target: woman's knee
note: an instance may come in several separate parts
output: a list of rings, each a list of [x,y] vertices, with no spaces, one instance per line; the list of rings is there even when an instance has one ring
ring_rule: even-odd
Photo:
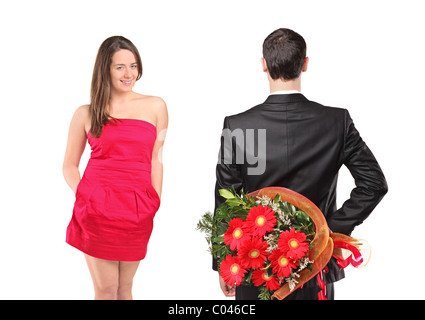
[[[125,300],[132,299],[132,288],[133,282],[131,281],[122,282],[120,281],[117,292],[117,299],[120,300]]]
[[[95,288],[95,299],[98,300],[116,300],[117,298],[118,288],[119,288],[118,284],[106,284],[102,285],[97,285]]]

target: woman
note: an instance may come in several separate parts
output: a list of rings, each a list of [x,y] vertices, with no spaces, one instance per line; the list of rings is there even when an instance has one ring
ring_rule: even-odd
[[[76,110],[71,121],[63,168],[65,180],[74,192],[76,197],[72,217],[67,229],[66,242],[84,253],[93,282],[95,291],[95,299],[132,299],[132,281],[140,261],[145,257],[148,243],[152,230],[154,216],[160,205],[163,169],[160,152],[163,144],[168,121],[167,106],[161,98],[139,94],[132,90],[135,83],[142,76],[142,63],[137,49],[126,37],[114,36],[105,40],[100,47],[95,63],[91,87],[91,103],[80,107]],[[87,139],[93,151],[81,181],[78,167]]]

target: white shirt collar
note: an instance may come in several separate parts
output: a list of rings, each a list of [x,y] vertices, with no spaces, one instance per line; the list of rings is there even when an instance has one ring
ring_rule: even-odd
[[[283,94],[294,94],[301,93],[300,91],[296,90],[280,90],[282,91],[277,91],[270,93],[270,95]]]

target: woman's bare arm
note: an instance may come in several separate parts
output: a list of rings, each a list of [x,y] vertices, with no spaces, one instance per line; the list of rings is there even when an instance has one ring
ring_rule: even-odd
[[[157,137],[153,150],[152,157],[151,171],[151,175],[152,185],[157,192],[160,197],[162,192],[163,171],[162,150],[163,146],[168,125],[168,113],[166,105],[164,101],[160,98],[156,98],[154,105],[156,115]]]
[[[79,164],[84,151],[87,139],[86,126],[89,118],[88,107],[87,105],[79,107],[75,112],[70,123],[67,144],[63,165],[63,174],[67,183],[74,192],[75,193],[80,180]]]

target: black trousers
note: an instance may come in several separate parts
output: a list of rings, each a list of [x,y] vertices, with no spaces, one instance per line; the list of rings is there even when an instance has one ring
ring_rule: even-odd
[[[318,293],[322,289],[316,284],[310,284],[311,280],[307,285],[302,288],[296,290],[289,295],[283,300],[318,300]],[[258,298],[259,292],[258,287],[254,286],[241,285],[236,288],[236,294],[235,296],[236,300],[259,300]],[[326,298],[329,300],[334,300],[334,283],[330,283],[326,285]]]

